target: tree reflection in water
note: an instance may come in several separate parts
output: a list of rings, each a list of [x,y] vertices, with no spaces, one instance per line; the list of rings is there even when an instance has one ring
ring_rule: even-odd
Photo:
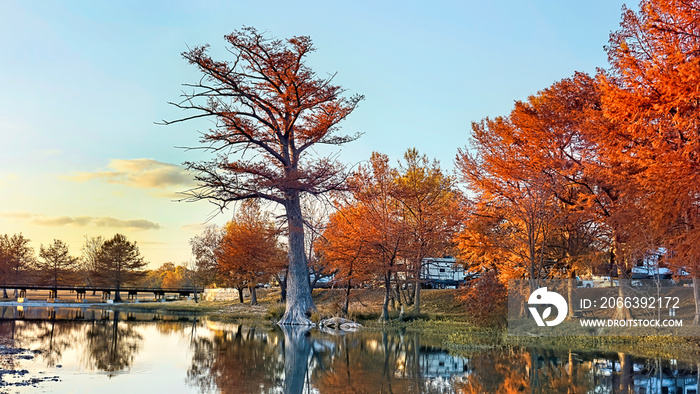
[[[596,384],[591,378],[591,363],[578,360],[570,350],[565,359],[560,352],[555,352],[550,350],[514,348],[510,349],[482,351],[473,353],[469,358],[469,375],[455,383],[455,389],[460,392],[467,393],[500,392],[551,392],[580,393],[591,392]]]
[[[431,377],[422,375],[422,366],[427,368],[427,363],[421,364],[419,335],[415,333],[409,334],[393,334],[384,332],[371,335],[340,335],[331,342],[334,346],[325,346],[313,356],[325,367],[314,369],[312,380],[321,393],[380,392],[431,392],[430,387],[426,387],[425,382]],[[441,390],[436,385],[435,390]]]
[[[301,393],[304,388],[308,370],[309,358],[311,351],[311,344],[309,338],[311,327],[305,326],[301,326],[279,325],[284,335],[284,393]]]
[[[48,367],[53,367],[62,363],[62,359],[64,351],[73,347],[80,330],[80,324],[72,324],[58,323],[54,320],[39,322],[35,327],[32,335],[33,341],[29,347],[43,349],[39,354],[40,359],[44,360]]]
[[[37,355],[47,366],[52,367],[62,363],[63,353],[74,346],[81,327],[79,323],[56,322],[55,314],[47,313],[48,319],[32,322],[20,320],[14,320],[0,321],[0,336],[11,338],[17,341],[21,347],[40,350]],[[7,308],[11,312],[13,319],[16,313],[15,308]],[[6,312],[6,307],[2,307],[1,316],[5,316]],[[6,330],[8,335],[5,334]]]
[[[324,332],[304,327],[265,328],[197,321],[185,323],[161,318],[138,323],[139,315],[126,322],[124,312],[97,311],[93,316],[97,321],[78,321],[69,315],[66,320],[47,318],[44,309],[29,313],[35,320],[16,320],[17,313],[0,308],[0,343],[15,343],[19,347],[38,351],[35,359],[48,366],[76,362],[72,353],[77,353],[86,370],[105,371],[109,377],[138,365],[138,357],[144,343],[160,336],[177,336],[181,345],[189,346],[190,365],[186,370],[186,383],[195,391],[231,393],[256,392],[317,392],[322,393],[387,392],[403,393],[564,392],[568,393],[591,392],[687,392],[697,388],[698,370],[695,359],[690,363],[665,359],[641,359],[625,353],[603,353],[531,348],[477,348],[454,355],[440,348],[440,344],[413,332],[390,331],[384,332],[366,330],[354,333]],[[15,369],[12,358],[5,364],[0,357],[0,368]],[[185,348],[178,348],[163,357],[186,353]]]
[[[135,328],[136,324],[120,321],[120,311],[115,310],[111,320],[91,321],[85,334],[84,357],[85,368],[108,372],[109,376],[113,376],[118,372],[126,370],[132,366],[135,356],[141,348],[143,337]]]
[[[365,331],[356,333],[330,335],[315,329],[292,327],[276,328],[271,330],[231,325],[227,328],[222,326],[212,331],[213,335],[194,336],[191,345],[193,357],[188,373],[188,383],[204,392],[277,392],[294,393],[309,392],[332,393],[384,392],[405,393],[442,393],[529,392],[534,393],[637,392],[642,386],[649,392],[658,391],[669,376],[684,377],[687,388],[697,385],[695,364],[672,370],[668,361],[636,359],[627,354],[577,353],[573,351],[529,348],[501,348],[477,349],[460,356],[452,355],[415,333]]]
[[[267,392],[282,385],[284,373],[284,356],[280,345],[284,342],[281,332],[276,329],[263,329],[252,327],[245,327],[238,325],[229,325],[226,330],[220,330],[214,329],[211,336],[194,336],[190,346],[193,354],[191,364],[187,372],[187,380],[189,384],[198,387],[203,392],[210,392],[217,389],[224,393]]]
[[[257,392],[273,392],[300,393],[314,388],[323,393],[366,392],[444,392],[449,384],[431,387],[425,376],[433,373],[437,379],[437,371],[431,371],[426,356],[422,353],[418,334],[405,335],[371,332],[335,336],[305,327],[277,327],[271,330],[230,325],[228,329],[215,329],[212,336],[194,336],[191,343],[192,359],[187,376],[188,383],[203,392],[220,391],[224,393]]]

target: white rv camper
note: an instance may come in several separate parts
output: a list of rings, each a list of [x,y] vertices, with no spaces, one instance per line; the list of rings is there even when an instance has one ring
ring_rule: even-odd
[[[455,288],[466,281],[474,277],[474,274],[466,271],[461,265],[457,264],[455,257],[444,257],[442,258],[424,258],[421,270],[421,280],[426,288]]]

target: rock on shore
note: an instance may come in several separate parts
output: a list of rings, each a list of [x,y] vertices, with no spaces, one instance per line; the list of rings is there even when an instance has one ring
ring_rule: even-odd
[[[317,325],[321,328],[329,328],[338,330],[349,331],[356,331],[364,326],[351,320],[339,317],[335,317],[322,320]]]

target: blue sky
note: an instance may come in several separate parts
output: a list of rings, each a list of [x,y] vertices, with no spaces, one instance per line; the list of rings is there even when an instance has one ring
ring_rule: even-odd
[[[307,62],[319,75],[338,72],[335,81],[347,89],[348,94],[360,93],[367,97],[342,126],[347,133],[361,132],[365,135],[342,149],[339,159],[352,165],[368,159],[372,151],[381,151],[397,161],[406,149],[414,146],[451,172],[458,147],[466,146],[471,122],[509,113],[515,100],[521,100],[578,70],[594,74],[596,67],[606,67],[605,45],[610,31],[618,28],[623,1],[573,1],[314,2],[246,1],[0,1],[0,136],[0,233],[24,233],[36,248],[57,238],[66,241],[77,256],[85,235],[110,237],[119,231],[137,243],[154,268],[169,260],[177,264],[190,258],[188,240],[199,232],[214,207],[206,203],[173,203],[174,193],[185,189],[191,184],[178,164],[203,157],[176,147],[197,145],[197,131],[208,128],[207,122],[160,126],[155,122],[183,115],[166,102],[176,101],[184,83],[198,81],[198,74],[179,55],[191,46],[209,43],[214,57],[226,58],[223,36],[243,26],[252,26],[279,38],[309,34],[318,49]],[[233,213],[225,211],[212,221],[222,225]]]

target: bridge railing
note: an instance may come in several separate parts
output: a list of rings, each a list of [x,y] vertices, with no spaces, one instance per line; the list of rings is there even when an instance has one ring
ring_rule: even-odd
[[[121,286],[118,288],[114,286],[88,285],[50,285],[28,284],[20,284],[15,283],[11,284],[0,284],[0,289],[37,290],[50,290],[97,291],[101,291],[116,292],[117,290],[125,292],[148,292],[171,293],[186,293],[203,292],[203,288],[196,288],[192,286],[175,288],[171,287],[154,287],[132,286]]]

